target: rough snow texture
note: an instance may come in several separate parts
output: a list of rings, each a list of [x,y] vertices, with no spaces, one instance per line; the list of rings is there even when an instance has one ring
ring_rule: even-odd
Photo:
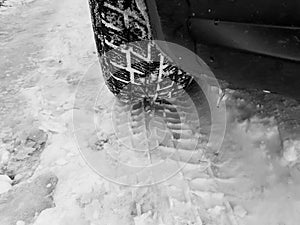
[[[41,130],[34,129],[31,130],[26,138],[18,137],[10,137],[9,135],[3,138],[2,143],[4,140],[5,144],[2,146],[6,148],[2,154],[5,154],[5,152],[8,152],[9,156],[7,160],[5,158],[0,165],[0,170],[1,174],[5,174],[12,178],[14,184],[18,183],[27,179],[32,176],[32,175],[39,164],[40,160],[40,156],[45,147],[48,135]]]
[[[23,221],[27,223],[32,222],[35,217],[42,211],[46,209],[54,206],[53,200],[51,196],[53,191],[55,188],[58,180],[56,176],[52,173],[48,173],[40,176],[35,179],[30,183],[25,183],[16,186],[8,192],[0,195],[0,209],[1,215],[0,220],[0,224],[7,225],[15,225],[17,221]]]
[[[264,95],[264,101],[257,97],[258,102],[251,100],[251,95],[241,91],[229,91],[225,97],[230,111],[226,140],[220,153],[197,165],[188,164],[181,173],[161,185],[139,189],[118,186],[108,182],[93,172],[82,159],[75,143],[72,131],[73,123],[72,118],[73,100],[77,85],[91,64],[97,61],[87,2],[80,0],[51,1],[41,0],[6,13],[13,13],[5,18],[1,40],[0,66],[3,72],[0,85],[1,91],[1,130],[7,133],[28,130],[33,127],[48,134],[47,144],[40,157],[40,162],[31,179],[38,178],[30,184],[22,182],[1,196],[0,224],[8,225],[23,221],[37,225],[108,225],[181,224],[240,225],[271,224],[299,225],[299,194],[300,176],[298,163],[294,163],[298,145],[294,145],[298,136],[293,127],[282,116],[294,115],[292,122],[297,122],[298,106],[295,102],[284,107],[279,107],[283,97],[274,95]],[[112,130],[112,126],[104,121],[111,116],[107,108],[94,108],[94,102],[89,102],[89,92],[92,86],[98,84],[93,81],[85,83],[85,95],[79,96],[81,101],[86,102],[85,110],[74,108],[82,113],[77,118],[83,129],[86,125],[86,115],[95,113],[101,118],[104,131]],[[100,139],[93,139],[94,132],[89,132],[82,143],[95,152],[100,152],[112,143],[110,137],[102,133]],[[56,174],[50,176],[50,180],[59,180],[56,186],[47,186],[48,177],[38,182],[40,174],[49,174],[49,172]],[[1,145],[1,160],[8,163],[9,157],[5,147]],[[257,113],[257,104],[268,105],[264,113]],[[284,143],[286,151],[283,155],[282,139],[291,141]],[[52,200],[46,197],[56,187]],[[110,97],[101,99],[111,104]],[[42,212],[35,217],[35,211]],[[282,113],[276,114],[278,107]],[[98,68],[95,75],[100,76]],[[286,132],[282,135],[283,126]],[[201,115],[206,113],[203,109]],[[282,100],[287,103],[292,101]]]

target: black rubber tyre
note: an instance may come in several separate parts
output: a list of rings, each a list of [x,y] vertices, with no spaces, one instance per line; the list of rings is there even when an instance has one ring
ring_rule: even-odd
[[[134,102],[147,99],[146,100],[150,102],[159,99],[173,98],[181,94],[182,90],[188,86],[192,80],[192,76],[182,70],[175,65],[170,58],[165,55],[153,41],[153,32],[149,20],[148,10],[144,0],[89,0],[91,12],[94,33],[101,66],[104,78],[108,87],[121,101],[128,102]]]

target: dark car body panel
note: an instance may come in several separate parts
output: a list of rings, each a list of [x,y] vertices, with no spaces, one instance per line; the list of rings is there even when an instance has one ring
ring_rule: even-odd
[[[226,80],[233,85],[239,79],[243,79],[245,87],[249,86],[246,80],[253,79],[258,82],[249,88],[260,88],[267,89],[274,92],[283,92],[298,98],[297,94],[300,91],[294,91],[299,87],[300,65],[300,1],[296,0],[242,0],[244,1],[235,0],[146,0],[149,9],[149,13],[152,26],[154,28],[155,38],[179,44],[197,53],[200,57],[211,69],[217,78]],[[283,90],[279,86],[285,83],[289,85],[289,89]]]
[[[232,22],[246,23],[259,24],[281,26],[289,26],[300,27],[300,0],[187,0],[190,2],[190,6],[193,16],[198,18],[213,19]]]
[[[252,24],[231,22],[217,21],[204,19],[192,18],[190,21],[190,33],[198,42],[210,45],[216,45],[248,52],[250,53],[254,53],[300,62],[300,28],[284,26],[274,26],[258,24]]]

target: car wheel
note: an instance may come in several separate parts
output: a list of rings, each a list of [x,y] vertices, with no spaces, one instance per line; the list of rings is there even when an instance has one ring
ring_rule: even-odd
[[[192,82],[192,76],[178,67],[158,46],[153,38],[153,31],[149,20],[149,16],[146,4],[143,0],[89,0],[93,27],[96,44],[103,75],[106,83],[111,92],[124,102],[137,102],[142,100],[152,102],[159,99],[173,98],[180,95],[185,88]]]

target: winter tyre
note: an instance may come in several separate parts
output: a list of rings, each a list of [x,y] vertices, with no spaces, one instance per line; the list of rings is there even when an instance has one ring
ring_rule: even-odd
[[[95,39],[103,75],[106,83],[111,92],[124,102],[136,102],[142,100],[148,102],[152,102],[158,99],[162,99],[173,98],[180,95],[184,89],[189,85],[192,80],[192,76],[181,69],[165,54],[163,53],[153,39],[153,31],[149,21],[149,16],[146,4],[143,0],[89,0]]]

